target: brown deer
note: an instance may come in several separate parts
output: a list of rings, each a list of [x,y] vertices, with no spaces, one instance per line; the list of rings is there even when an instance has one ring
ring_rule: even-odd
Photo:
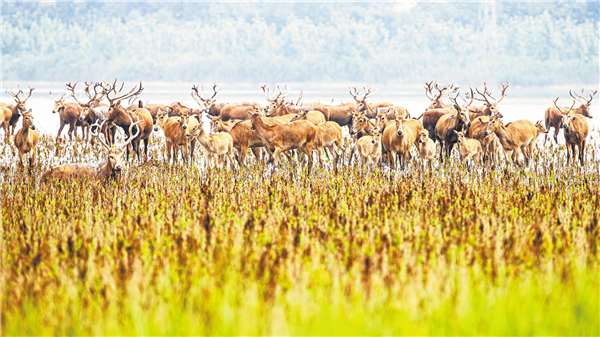
[[[471,126],[471,122],[469,116],[468,106],[473,102],[473,98],[468,102],[461,96],[459,91],[457,91],[457,96],[449,99],[453,102],[456,114],[446,114],[440,117],[435,128],[435,137],[441,142],[440,157],[440,161],[443,161],[443,152],[445,152],[446,157],[449,158],[454,145],[458,140],[454,131],[460,132]],[[466,104],[461,107],[456,100],[460,96]]]
[[[271,160],[276,167],[278,164],[278,157],[284,151],[298,149],[307,155],[308,159],[308,174],[312,171],[313,159],[312,152],[317,131],[317,127],[312,122],[306,121],[298,121],[282,125],[270,126],[264,122],[260,114],[251,112],[251,110],[247,110],[247,113],[252,116],[251,121],[253,127],[261,137],[268,143],[270,147],[274,149]]]
[[[0,109],[0,128],[1,126],[5,133],[5,141],[8,143],[10,139],[10,130],[9,132],[10,125],[10,121],[12,117],[12,110],[5,106],[1,106]]]
[[[306,109],[308,110],[301,111],[294,116],[290,121],[291,122],[297,120],[307,120],[311,122],[316,125],[318,125],[322,124],[326,122],[325,116],[319,111],[314,111],[310,110]]]
[[[481,116],[498,116],[499,119],[503,117],[498,107],[498,103],[502,101],[505,96],[506,90],[509,85],[508,81],[505,85],[500,81],[502,88],[500,88],[501,92],[501,96],[500,99],[496,100],[487,89],[487,84],[488,83],[484,82],[484,89],[482,94],[477,87],[476,89],[477,93],[483,98],[477,98],[473,96],[472,89],[471,92],[471,97],[476,100],[484,102],[484,106],[480,108],[471,107],[470,110],[471,114],[470,117],[474,119]],[[490,98],[493,100],[491,102]]]
[[[104,89],[105,83],[97,83],[93,82],[89,83],[85,82],[86,87],[83,92],[88,96],[88,100],[81,99],[75,92],[78,81],[74,85],[67,84],[67,88],[71,91],[71,95],[81,107],[79,118],[77,125],[82,125],[83,121],[88,124],[88,129],[91,129],[92,124],[99,126],[101,122],[105,120],[110,107],[102,102],[101,101],[104,96],[104,90],[98,92],[97,87]],[[116,133],[116,126],[108,123],[103,123],[100,131],[104,136],[108,144],[114,144]],[[93,86],[94,96],[91,95],[90,90]],[[92,137],[92,144],[93,142],[96,137]]]
[[[535,144],[535,138],[537,137],[538,133],[536,126],[531,122],[527,120],[520,120],[508,123],[505,126],[497,116],[491,117],[486,130],[486,136],[493,132],[497,135],[505,153],[512,150],[512,161],[521,166],[520,154],[523,153],[527,165],[529,165]]]
[[[142,119],[136,122],[130,121],[128,132],[130,136],[125,143],[118,147],[111,147],[101,138],[98,129],[102,129],[102,125],[94,131],[90,131],[94,137],[96,137],[108,153],[105,162],[98,164],[68,164],[52,168],[45,171],[41,178],[40,183],[44,184],[54,180],[68,180],[77,179],[102,180],[106,181],[119,178],[124,167],[123,153],[130,143],[139,136],[141,128],[136,127],[137,131],[134,135],[133,130],[134,126],[143,122]],[[106,123],[105,119],[102,123]]]
[[[425,92],[427,97],[430,101],[430,105],[428,106],[427,110],[432,109],[437,109],[452,108],[454,104],[443,104],[443,97],[447,95],[451,92],[459,89],[459,87],[454,87],[454,84],[447,85],[439,87],[437,81],[432,81],[424,84]],[[437,93],[433,93],[434,89],[437,90]]]
[[[11,129],[11,135],[14,133],[17,123],[22,113],[24,113],[27,111],[26,102],[31,96],[35,88],[31,88],[29,85],[29,92],[28,96],[23,99],[19,98],[20,93],[21,94],[25,95],[20,85],[18,87],[19,91],[15,94],[9,89],[6,90],[6,94],[7,93],[14,97],[16,105],[6,105],[6,107],[10,109],[12,113],[11,119],[9,124]]]
[[[360,112],[364,111],[368,118],[375,118],[376,114],[373,107],[366,102],[367,98],[375,94],[379,90],[377,89],[373,90],[372,88],[367,88],[367,86],[363,86],[364,94],[362,97],[359,97],[359,91],[356,86],[352,87],[349,87],[351,96],[355,99],[356,103],[356,108],[354,109],[356,112]],[[393,104],[385,102],[386,106],[393,106]]]
[[[77,137],[77,132],[76,127],[79,126],[82,128],[82,137],[87,140],[87,129],[88,123],[82,122],[79,121],[80,116],[83,109],[78,103],[65,102],[64,95],[57,99],[51,95],[50,91],[50,95],[54,102],[54,108],[52,113],[58,113],[60,121],[58,133],[56,139],[60,138],[60,136],[65,126],[65,125],[69,125],[68,135],[71,142],[73,138],[73,133],[75,133],[75,137]],[[69,83],[67,86],[71,85]]]
[[[148,160],[148,152],[150,135],[153,128],[153,120],[148,110],[142,108],[126,111],[121,105],[121,100],[126,99],[132,96],[139,95],[144,89],[140,80],[139,86],[135,86],[127,93],[119,96],[124,86],[124,82],[118,91],[116,88],[117,78],[113,83],[107,85],[104,89],[105,96],[109,102],[110,107],[106,117],[107,122],[122,128],[127,137],[130,137],[129,128],[131,121],[135,122],[142,120],[137,127],[141,129],[134,140],[131,143],[133,150],[136,154],[138,160],[140,160],[140,149],[141,141],[144,141],[144,162]],[[126,160],[129,160],[129,149],[127,146],[126,155]],[[110,98],[111,92],[117,96]]]
[[[419,152],[420,156],[423,161],[428,163],[430,169],[432,169],[432,163],[435,158],[436,146],[432,139],[430,138],[426,129],[422,129],[419,134],[417,139]]]
[[[161,127],[165,136],[165,145],[168,164],[173,157],[172,165],[175,165],[178,157],[178,152],[181,151],[183,160],[187,163],[187,157],[188,141],[191,139],[187,136],[188,130],[188,123],[190,119],[196,119],[194,118],[190,118],[188,109],[180,113],[179,117],[168,117],[167,112],[163,111],[159,112],[157,116],[157,122],[153,130],[158,131]]]
[[[375,128],[371,128],[370,132],[373,136],[366,136],[359,139],[354,146],[359,157],[362,166],[367,165],[373,167],[379,164],[381,160],[382,154],[382,130],[376,127]]]
[[[323,165],[323,149],[329,156],[334,158],[334,164],[336,169],[340,155],[336,151],[336,147],[342,150],[342,162],[344,161],[343,155],[345,152],[343,145],[343,135],[342,128],[336,122],[324,122],[316,125],[317,129],[316,137],[313,145],[318,153],[318,157],[320,165]],[[307,111],[294,117],[291,121],[292,122],[299,120],[309,120]]]
[[[223,132],[211,135],[206,134],[203,127],[203,122],[201,122],[186,132],[186,138],[195,138],[201,145],[204,149],[207,156],[207,164],[211,165],[214,161],[218,167],[222,167],[225,158],[229,159],[229,163],[232,167],[234,166],[233,145],[233,139],[230,134]]]
[[[461,164],[465,164],[471,158],[475,163],[480,162],[483,154],[482,146],[478,140],[465,137],[465,132],[453,130],[457,138],[458,148],[461,160]]]
[[[567,163],[571,162],[571,158],[575,161],[578,154],[579,157],[580,165],[584,167],[585,159],[586,140],[589,133],[589,126],[584,116],[575,112],[577,110],[573,108],[575,104],[575,100],[567,113],[561,116],[561,128],[564,129],[567,151]],[[554,102],[557,109],[561,109],[556,105],[558,98]],[[577,147],[579,151],[575,151]]]
[[[545,112],[545,126],[548,131],[552,128],[554,128],[554,133],[553,137],[556,143],[558,143],[557,138],[562,125],[562,116],[567,114],[568,108],[564,107],[559,108],[555,103],[555,106],[547,108]],[[593,98],[597,92],[597,90],[591,91],[589,100],[583,97],[584,90],[583,88],[581,94],[570,91],[570,95],[577,101],[581,103],[580,107],[571,110],[574,114],[578,114],[589,118],[593,118],[589,108],[592,102]],[[544,143],[546,143],[550,135],[548,133],[545,138]]]
[[[24,167],[23,160],[23,156],[28,153],[30,153],[29,158],[29,170],[31,171],[36,158],[37,150],[37,145],[39,137],[34,124],[31,108],[26,112],[20,114],[23,118],[22,124],[22,128],[18,130],[15,136],[14,141],[16,147],[18,151],[20,162],[21,167]]]
[[[396,169],[396,159],[399,158],[401,167],[403,170],[408,162],[410,149],[417,139],[417,135],[411,126],[407,124],[403,118],[397,118],[396,120],[388,123],[385,128],[382,138],[383,149],[390,154],[389,159],[391,168]]]
[[[202,94],[198,92],[198,87],[195,85],[192,86],[192,97],[197,103],[202,111],[206,112],[208,115],[216,117],[220,116],[221,111],[223,107],[227,105],[223,103],[221,104],[217,104],[215,99],[214,99],[216,95],[221,91],[221,87],[216,85],[216,82],[213,86],[213,95],[209,98],[205,98],[201,96],[204,92],[203,85],[201,89],[202,90]]]

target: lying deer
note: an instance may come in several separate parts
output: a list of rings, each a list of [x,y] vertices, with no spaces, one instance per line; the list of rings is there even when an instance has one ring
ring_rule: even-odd
[[[106,180],[118,178],[124,167],[123,153],[125,148],[139,135],[141,129],[137,127],[137,133],[133,134],[134,126],[143,121],[141,120],[135,122],[131,121],[129,132],[129,137],[126,142],[119,147],[111,147],[100,137],[99,130],[103,127],[101,126],[95,130],[90,130],[93,136],[97,138],[102,145],[108,152],[108,154],[105,162],[100,164],[68,164],[55,167],[44,172],[39,182],[46,183],[53,180],[88,179],[95,179]]]

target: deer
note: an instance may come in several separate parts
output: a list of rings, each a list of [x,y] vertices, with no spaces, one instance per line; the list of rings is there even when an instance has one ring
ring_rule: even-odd
[[[474,97],[471,89],[471,95],[473,99],[484,102],[484,106],[479,108],[473,107],[470,108],[470,118],[474,119],[481,116],[497,116],[501,119],[503,117],[498,107],[498,103],[499,103],[504,99],[509,83],[504,84],[500,81],[501,86],[500,91],[501,91],[501,95],[500,99],[496,100],[487,89],[487,84],[488,83],[484,82],[484,88],[483,93],[476,87],[476,92],[482,97],[480,98]],[[493,101],[489,100],[490,97]]]
[[[432,163],[435,157],[436,148],[435,144],[428,134],[428,130],[422,129],[419,133],[417,140],[418,143],[417,148],[418,146],[420,156],[423,161],[428,163],[430,170],[432,169]]]
[[[9,123],[11,130],[11,135],[14,133],[17,123],[22,113],[24,113],[27,111],[26,102],[31,96],[32,92],[36,89],[29,86],[29,93],[27,97],[24,97],[25,95],[20,85],[18,87],[19,91],[15,94],[9,89],[6,90],[6,94],[7,93],[14,97],[16,105],[8,105],[4,106],[11,110],[12,114],[11,119]],[[19,98],[19,94],[23,94],[24,99]]]
[[[454,145],[457,141],[456,135],[453,131],[461,132],[464,128],[468,128],[472,125],[469,116],[468,106],[473,103],[473,96],[468,103],[460,94],[459,90],[457,90],[457,94],[455,98],[450,97],[450,99],[453,103],[456,114],[446,114],[440,117],[435,128],[435,137],[439,140],[441,145],[440,152],[440,161],[443,161],[443,152],[449,159]],[[461,107],[457,101],[458,96],[462,98],[466,104]]]
[[[460,156],[461,160],[461,164],[465,164],[471,158],[475,163],[480,162],[483,152],[480,142],[478,140],[465,137],[465,132],[461,131],[457,131],[453,129],[453,131],[457,138],[457,142]]]
[[[523,153],[527,166],[529,164],[535,143],[535,138],[537,137],[538,133],[536,126],[531,122],[527,120],[518,120],[504,125],[498,116],[492,116],[487,126],[485,134],[488,135],[493,132],[498,138],[503,148],[505,153],[512,151],[512,159],[518,166],[523,166],[520,159],[520,154]]]
[[[248,109],[247,112],[251,117],[252,128],[257,131],[258,135],[266,141],[274,150],[270,160],[276,167],[278,164],[279,155],[284,151],[295,149],[300,150],[308,156],[308,173],[311,173],[313,161],[312,152],[317,131],[317,127],[312,122],[306,121],[297,121],[282,125],[270,126],[264,122],[260,114],[254,113]]]
[[[319,164],[323,166],[323,151],[334,158],[334,164],[337,169],[338,160],[340,156],[335,150],[336,147],[342,150],[342,157],[345,151],[343,144],[343,135],[342,128],[336,122],[324,122],[316,125],[317,127],[316,139],[315,137],[314,146],[318,153]],[[300,114],[293,118],[290,122],[304,120],[308,120],[308,110],[307,112]],[[342,162],[344,161],[343,157]]]
[[[426,97],[430,100],[430,104],[426,110],[435,109],[452,108],[454,104],[443,104],[443,97],[451,92],[459,89],[459,87],[454,87],[454,84],[444,86],[440,87],[437,82],[432,81],[424,85]],[[437,90],[437,94],[433,94],[433,89]]]
[[[58,140],[66,124],[69,125],[68,135],[71,142],[73,139],[73,133],[75,133],[75,137],[77,137],[77,132],[76,127],[79,126],[82,128],[82,135],[83,139],[87,140],[87,129],[88,123],[80,122],[79,119],[83,108],[77,103],[65,102],[64,95],[57,99],[49,91],[50,96],[54,101],[54,108],[52,112],[59,115],[60,123],[58,132],[56,138]]]
[[[5,142],[8,143],[10,139],[10,121],[12,117],[12,110],[5,106],[1,106],[0,109],[0,127],[4,130],[5,134]]]
[[[383,133],[382,139],[383,149],[390,154],[390,164],[392,169],[396,169],[396,160],[399,156],[402,171],[403,170],[408,161],[410,148],[415,142],[418,135],[409,124],[407,124],[403,118],[397,118],[396,120],[388,123]]]
[[[136,122],[130,121],[129,126],[128,134],[131,135],[123,144],[117,147],[112,147],[104,140],[100,136],[99,130],[107,120],[103,120],[101,126],[95,130],[91,130],[92,136],[97,138],[102,146],[107,152],[106,160],[102,163],[96,164],[68,164],[59,166],[46,170],[41,177],[40,184],[46,184],[53,180],[74,180],[72,179],[82,180],[86,179],[91,180],[100,180],[106,182],[112,180],[118,180],[125,165],[123,158],[124,149],[134,140],[138,137],[141,131],[141,127],[136,127],[136,132],[134,135],[133,130],[135,126],[143,122],[143,119]]]
[[[140,132],[137,134],[136,139],[130,142],[136,155],[138,160],[140,160],[140,149],[141,141],[144,141],[144,162],[148,160],[148,151],[150,135],[153,129],[153,120],[148,110],[142,108],[126,111],[121,105],[121,100],[138,95],[144,90],[141,80],[139,86],[135,86],[127,93],[119,96],[124,86],[124,82],[118,91],[116,89],[117,78],[112,84],[109,83],[104,89],[105,96],[109,102],[110,107],[106,117],[107,123],[112,123],[122,128],[126,136],[130,137],[129,129],[130,121],[136,122],[142,120],[143,122],[139,123],[137,128],[141,128]],[[129,160],[129,148],[126,149],[126,160]],[[110,97],[111,92],[115,94],[115,97]]]
[[[359,91],[356,86],[352,87],[349,87],[349,91],[351,96],[355,99],[356,105],[355,111],[358,112],[366,111],[365,114],[370,118],[375,118],[376,114],[373,109],[373,107],[366,102],[367,98],[375,94],[379,90],[377,89],[373,90],[372,88],[367,88],[367,85],[363,86],[364,94],[362,97],[359,97]],[[389,103],[383,103],[387,106],[393,106],[393,104]]]
[[[37,152],[37,145],[39,137],[34,124],[34,119],[30,108],[26,113],[19,113],[23,118],[22,124],[22,128],[18,130],[15,136],[14,141],[16,147],[18,151],[20,162],[21,167],[24,167],[23,160],[23,156],[28,153],[30,153],[29,158],[29,170],[31,171],[33,167],[35,160]]]
[[[159,111],[157,118],[157,122],[154,127],[154,131],[163,130],[165,137],[165,145],[168,164],[173,159],[172,165],[175,165],[178,157],[178,152],[181,151],[183,160],[187,163],[187,153],[190,137],[187,136],[188,132],[188,125],[190,120],[197,120],[194,118],[190,118],[189,114],[189,110],[184,110],[183,112],[179,112],[179,117],[168,117],[167,111]]]
[[[287,86],[285,83],[285,87],[286,91],[284,92],[281,90],[279,85],[277,85],[277,88],[279,92],[276,97],[275,95],[275,91],[274,89],[272,94],[271,91],[267,85],[266,84],[262,86],[261,87],[266,98],[268,102],[267,110],[270,111],[274,109],[282,103],[287,95],[289,95],[290,91],[290,90]]]
[[[585,159],[586,140],[589,133],[589,127],[584,115],[576,113],[577,110],[573,108],[575,104],[575,100],[567,113],[561,116],[561,128],[563,129],[566,142],[567,152],[567,163],[571,162],[571,158],[575,161],[578,154],[579,157],[580,165],[584,167]],[[557,109],[561,110],[556,103],[558,97],[554,102]],[[575,151],[577,147],[578,151]]]
[[[227,104],[217,104],[215,98],[222,88],[215,83],[214,82],[213,89],[213,93],[211,97],[207,98],[201,97],[204,92],[204,87],[203,84],[201,88],[202,94],[198,93],[198,87],[195,85],[192,86],[192,94],[191,92],[192,97],[200,107],[202,111],[206,112],[210,116],[219,117],[222,109]]]
[[[188,139],[193,138],[197,140],[204,149],[207,156],[208,165],[212,165],[214,161],[218,167],[222,167],[223,159],[226,157],[232,167],[234,166],[233,145],[233,139],[229,133],[222,132],[211,135],[206,134],[203,127],[203,123],[201,120],[200,123],[191,128],[186,132],[186,136]]]
[[[562,125],[562,115],[568,115],[567,111],[568,109],[564,107],[560,108],[556,106],[547,108],[545,112],[545,127],[548,131],[552,128],[554,128],[553,138],[558,145],[558,135]],[[573,99],[581,103],[580,107],[571,110],[572,112],[589,118],[593,118],[589,108],[595,95],[597,90],[593,91],[589,94],[590,98],[589,100],[583,97],[584,89],[582,89],[581,94],[577,93],[573,93],[570,89],[570,94]],[[546,143],[550,135],[547,134],[544,141],[544,145]]]
[[[382,154],[382,131],[379,127],[374,127],[369,130],[372,136],[365,136],[359,139],[356,143],[354,147],[353,152],[356,151],[362,166],[367,165],[373,167],[381,162]]]

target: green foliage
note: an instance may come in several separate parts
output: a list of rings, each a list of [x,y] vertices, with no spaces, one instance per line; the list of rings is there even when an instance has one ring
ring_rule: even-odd
[[[525,171],[507,166],[497,170],[467,170],[450,163],[431,172],[419,170],[416,164],[402,174],[346,168],[337,173],[322,168],[311,175],[285,163],[275,172],[260,164],[245,170],[212,170],[201,167],[131,166],[120,182],[57,182],[37,187],[37,180],[50,161],[94,157],[84,143],[60,144],[45,136],[40,141],[40,163],[31,174],[4,165],[0,179],[2,202],[2,274],[1,319],[2,335],[235,335],[313,335],[403,335],[599,335],[598,279],[600,191],[597,155],[584,168],[564,164],[564,155],[536,152],[537,168]],[[591,145],[589,151],[595,153],[598,145]]]
[[[598,8],[595,3],[420,3],[416,5],[397,3],[248,3],[243,5],[222,3],[113,3],[58,3],[3,3],[2,43],[3,75],[5,80],[67,81],[76,78],[120,78],[130,80],[195,81],[199,80],[227,82],[340,81],[421,83],[425,79],[436,78],[443,82],[479,82],[495,78],[523,85],[544,85],[570,83],[598,83]]]

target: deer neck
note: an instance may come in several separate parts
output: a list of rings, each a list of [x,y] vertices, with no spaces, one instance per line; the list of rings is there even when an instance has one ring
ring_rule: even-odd
[[[505,147],[514,147],[515,145],[514,141],[511,139],[506,131],[505,126],[501,125],[495,129],[494,132],[498,137],[504,148]]]
[[[255,128],[258,134],[262,137],[269,138],[272,134],[273,130],[272,130],[274,127],[269,126],[264,123],[261,117],[254,117],[256,118],[252,118],[251,122],[252,124]]]
[[[104,163],[100,164],[100,165],[97,170],[99,176],[106,178],[110,178],[110,177],[114,176],[113,170],[110,167],[109,160],[107,159]]]

